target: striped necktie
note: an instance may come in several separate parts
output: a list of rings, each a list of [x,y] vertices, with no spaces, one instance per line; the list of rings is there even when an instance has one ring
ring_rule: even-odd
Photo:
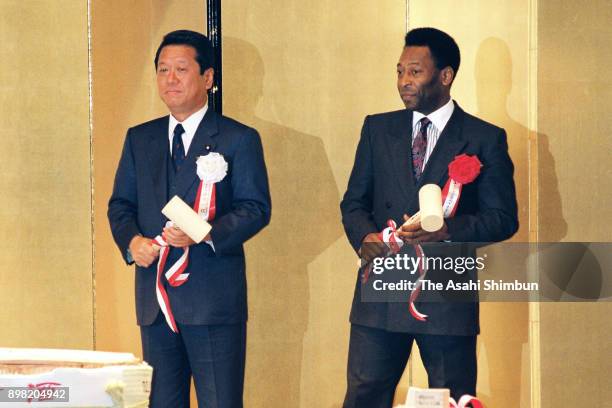
[[[431,122],[426,116],[419,121],[420,125],[419,131],[415,136],[412,145],[412,160],[414,177],[417,182],[419,181],[423,171],[423,166],[427,148],[427,130]]]

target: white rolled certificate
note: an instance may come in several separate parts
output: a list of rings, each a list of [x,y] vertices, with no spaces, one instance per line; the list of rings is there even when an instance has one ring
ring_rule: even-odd
[[[435,184],[425,184],[419,191],[420,220],[422,229],[429,232],[435,232],[441,229],[444,223],[442,204],[442,196],[440,187]]]
[[[199,243],[205,238],[212,228],[212,226],[208,223],[180,198],[178,196],[174,196],[166,205],[162,210],[163,214],[179,228],[189,236],[194,242]]]

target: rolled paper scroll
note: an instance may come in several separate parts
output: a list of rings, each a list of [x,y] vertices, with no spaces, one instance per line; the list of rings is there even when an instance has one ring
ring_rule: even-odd
[[[174,196],[166,205],[162,210],[162,213],[195,242],[200,243],[210,231],[212,227],[178,196]]]
[[[420,221],[420,213],[418,210],[416,213],[403,223],[403,225],[409,225],[413,224],[421,222]]]
[[[422,229],[429,232],[435,232],[441,229],[444,223],[442,204],[442,193],[440,187],[435,184],[425,184],[419,191],[420,220]]]

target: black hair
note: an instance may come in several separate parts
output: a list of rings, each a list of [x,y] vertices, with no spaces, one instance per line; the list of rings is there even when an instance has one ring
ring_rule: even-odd
[[[162,41],[157,50],[154,61],[155,67],[157,70],[157,67],[159,56],[163,47],[170,45],[181,45],[190,46],[194,48],[196,52],[196,56],[195,58],[200,67],[200,73],[201,75],[208,69],[214,66],[214,54],[212,46],[206,36],[198,32],[187,30],[178,30],[169,33],[164,36]]]
[[[427,46],[429,49],[437,69],[440,70],[448,66],[452,68],[456,77],[460,62],[460,51],[458,45],[452,37],[443,31],[433,28],[427,27],[410,30],[405,37],[405,47],[412,46]]]

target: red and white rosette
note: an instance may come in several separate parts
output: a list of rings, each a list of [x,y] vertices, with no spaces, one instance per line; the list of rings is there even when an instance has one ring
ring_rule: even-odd
[[[449,177],[442,191],[442,205],[444,218],[448,218],[453,217],[457,209],[463,185],[473,182],[479,176],[482,164],[476,156],[471,156],[466,154],[462,154],[455,157],[448,167]],[[415,288],[412,292],[409,301],[409,312],[416,319],[420,321],[426,321],[428,316],[419,312],[414,303],[420,293],[422,282],[427,272],[427,268],[424,251],[420,244],[413,245],[417,256],[422,260],[419,263],[419,276],[415,283]],[[396,234],[397,224],[392,220],[387,220],[388,227],[379,233],[379,237],[389,248],[391,254],[397,253],[402,247],[404,243]],[[372,264],[368,264],[364,269],[362,276],[362,283],[367,282],[372,268]],[[417,212],[408,222],[418,217]]]
[[[448,167],[449,177],[442,191],[443,209],[443,213],[445,218],[453,217],[457,209],[463,185],[473,182],[479,176],[482,165],[477,156],[470,156],[466,154],[462,154],[455,157]]]
[[[198,189],[193,208],[204,220],[209,221],[214,219],[216,211],[215,183],[220,182],[227,175],[228,165],[221,154],[213,152],[205,156],[201,156],[196,160],[197,174],[201,180]],[[164,273],[165,266],[170,248],[162,233],[153,239],[152,244],[160,246],[160,251],[157,268],[156,296],[161,310],[164,315],[169,326],[173,332],[178,333],[178,329],[171,308],[168,296],[163,284],[162,277],[163,275],[171,286],[177,287],[187,282],[189,274],[184,272],[187,268],[189,260],[189,247],[184,247],[182,256]],[[168,221],[166,227],[172,227],[172,222]]]
[[[484,406],[479,399],[473,396],[466,394],[461,397],[457,403],[452,397],[449,400],[449,408],[467,408],[470,406],[473,408],[484,408]]]

